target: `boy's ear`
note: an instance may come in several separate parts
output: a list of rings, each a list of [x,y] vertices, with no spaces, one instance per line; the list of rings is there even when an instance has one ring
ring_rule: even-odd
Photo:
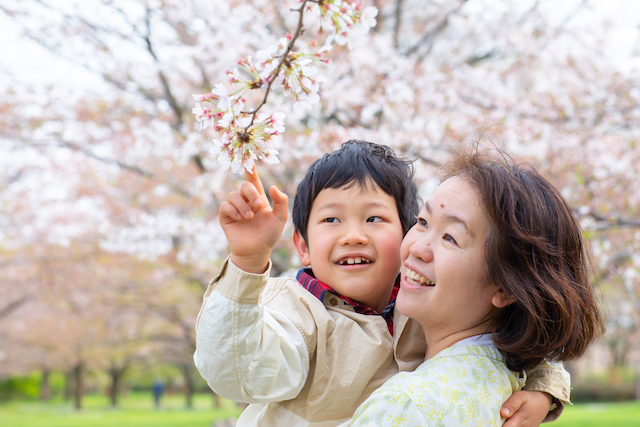
[[[497,308],[503,308],[515,302],[516,301],[514,298],[510,297],[501,289],[497,289],[497,290],[493,295],[491,301],[493,306]]]
[[[298,253],[299,257],[301,261],[304,266],[308,266],[311,264],[310,260],[309,249],[304,239],[298,231],[296,230],[293,235],[293,241]]]

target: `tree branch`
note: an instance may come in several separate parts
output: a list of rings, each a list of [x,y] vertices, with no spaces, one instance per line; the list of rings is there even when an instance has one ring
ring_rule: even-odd
[[[396,0],[396,6],[394,12],[394,25],[393,34],[394,46],[398,51],[399,47],[399,34],[401,25],[402,9],[403,4],[404,0]]]
[[[196,58],[195,63],[201,75],[201,86],[208,89],[209,91],[211,88],[211,84],[205,70],[204,66],[200,60]]]
[[[511,113],[522,119],[535,119],[542,122],[555,124],[562,123],[566,123],[583,119],[582,113],[587,114],[595,110],[592,108],[585,108],[582,110],[575,110],[573,116],[563,115],[541,117],[538,115],[530,113],[521,113],[511,109]],[[630,106],[624,107],[604,109],[600,110],[595,118],[589,118],[595,123],[599,123],[606,117],[611,114],[628,114],[640,108],[640,104],[635,104]],[[499,108],[495,103],[485,103],[471,96],[465,94],[458,91],[457,94],[460,99],[466,103],[484,110],[489,111],[495,110]],[[484,97],[488,99],[490,97]]]
[[[465,61],[468,65],[473,66],[481,62],[494,56],[496,52],[496,48],[492,48],[492,49],[485,53],[481,55],[475,55],[470,57]]]
[[[151,40],[151,30],[150,17],[151,11],[147,8],[145,18],[146,34],[142,37],[146,44],[147,49],[154,61],[158,66],[158,76],[162,84],[166,98],[176,117],[177,122],[172,126],[177,129],[183,124],[182,114],[182,109],[178,104],[173,94],[168,81],[166,77],[160,68],[160,62],[154,50]]]
[[[627,292],[630,301],[637,312],[640,313],[640,302],[636,293],[632,285],[631,280],[624,280],[624,286]]]
[[[442,165],[441,163],[425,156],[421,154],[418,154],[417,157],[418,159],[427,164],[429,164],[436,167],[441,167]]]
[[[118,166],[120,169],[129,171],[149,179],[157,179],[156,175],[137,166],[128,164],[118,160],[101,156],[89,150],[71,142],[63,141],[59,141],[56,143],[41,143],[30,141],[23,141],[32,146],[37,147],[41,146],[44,147],[57,146],[70,149],[81,153],[87,156],[104,163]],[[182,196],[189,198],[193,197],[188,191],[175,182],[167,181],[167,185]]]
[[[420,40],[406,51],[403,55],[408,56],[416,52],[417,50],[426,45],[427,47],[426,51],[418,57],[418,62],[423,60],[425,56],[429,54],[432,48],[435,37],[445,29],[448,24],[450,17],[454,14],[459,12],[462,7],[468,0],[462,0],[459,4],[448,12],[446,14],[438,24],[434,27],[425,33]]]
[[[617,217],[611,218],[607,218],[597,213],[593,212],[589,212],[586,216],[591,217],[598,222],[592,227],[587,228],[590,230],[596,231],[600,231],[617,228],[640,228],[640,220],[623,218]]]
[[[296,30],[288,44],[287,48],[274,71],[272,72],[272,76],[269,80],[268,85],[265,91],[265,95],[259,105],[251,112],[252,116],[251,121],[247,127],[247,129],[252,126],[258,111],[266,104],[273,83],[279,75],[282,67],[287,60],[288,55],[293,48],[296,41],[303,31],[303,25],[304,9],[307,2],[313,0],[303,0],[297,9],[292,9],[300,14]]]
[[[274,9],[278,22],[282,30],[286,31],[286,22],[280,11],[278,7],[278,1],[276,0],[272,0],[273,9]]]
[[[9,315],[23,305],[32,300],[36,298],[29,294],[22,297],[16,300],[11,302],[0,310],[0,319],[1,319]]]
[[[91,151],[87,149],[81,147],[76,144],[64,141],[60,141],[58,145],[81,153],[87,156],[95,159],[101,162],[118,166],[121,169],[130,171],[142,176],[146,178],[155,178],[154,174],[134,165],[130,165],[115,159],[113,159],[98,155]]]

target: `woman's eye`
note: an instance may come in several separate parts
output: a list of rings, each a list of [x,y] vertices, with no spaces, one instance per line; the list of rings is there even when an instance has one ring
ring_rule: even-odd
[[[368,218],[366,222],[380,222],[384,220],[381,217],[377,216],[372,216]]]
[[[449,241],[457,245],[457,243],[455,239],[449,234],[445,234],[443,237],[444,240]]]

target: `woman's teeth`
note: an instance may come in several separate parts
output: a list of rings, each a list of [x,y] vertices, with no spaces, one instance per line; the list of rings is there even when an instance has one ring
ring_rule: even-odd
[[[352,257],[354,258],[348,257],[350,258],[343,259],[339,261],[339,265],[354,264],[370,263],[371,261],[365,258],[359,257]]]
[[[407,268],[405,268],[406,273],[406,277],[410,279],[414,282],[418,282],[421,286],[431,286],[435,285],[435,283],[416,272]]]

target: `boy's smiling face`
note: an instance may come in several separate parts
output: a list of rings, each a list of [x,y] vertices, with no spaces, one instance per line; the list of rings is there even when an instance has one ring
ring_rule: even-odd
[[[351,298],[380,312],[388,303],[393,284],[400,270],[400,249],[403,233],[394,197],[384,192],[376,185],[368,185],[366,189],[354,184],[352,187],[328,188],[322,190],[314,200],[310,213],[307,230],[307,243],[297,232],[294,239],[301,261],[306,266],[310,265],[316,278],[336,290],[339,294]]]

